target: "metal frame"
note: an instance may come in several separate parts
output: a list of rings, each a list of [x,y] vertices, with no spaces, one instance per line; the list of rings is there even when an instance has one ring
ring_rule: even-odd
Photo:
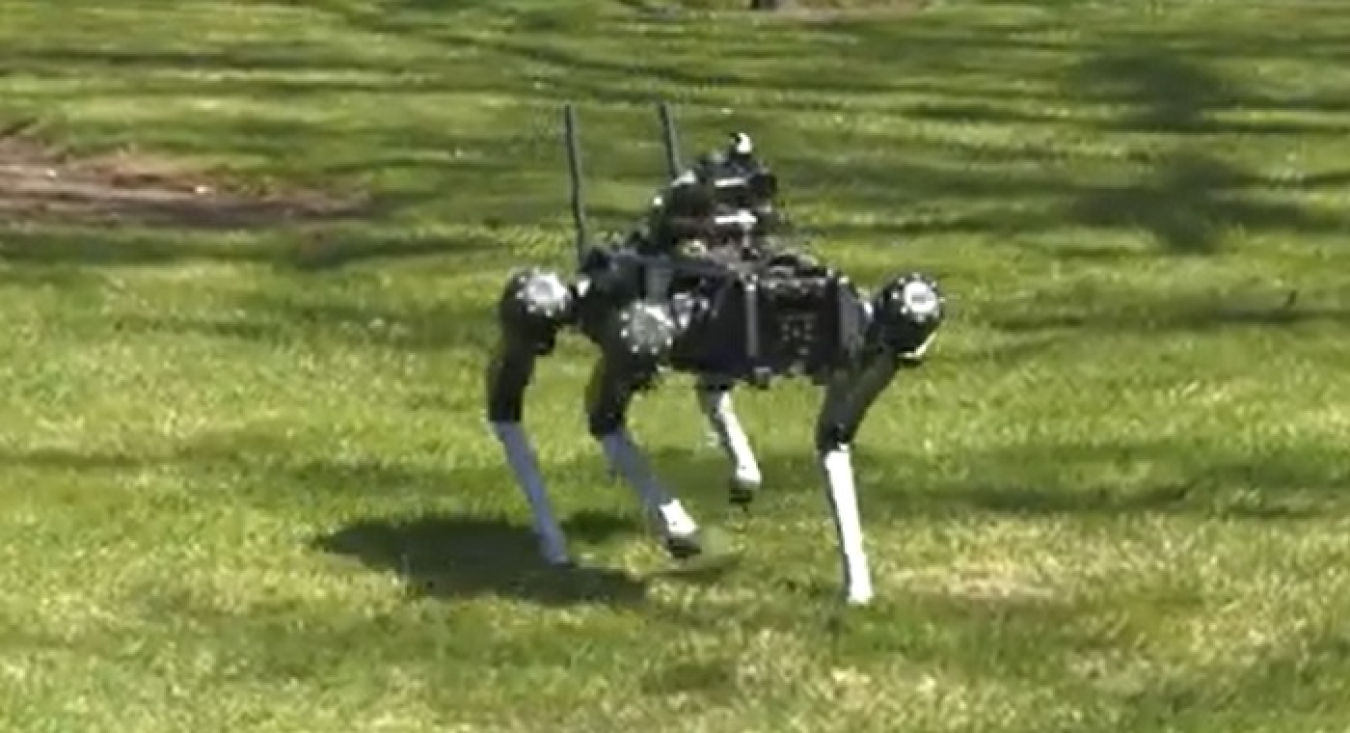
[[[815,449],[837,535],[844,595],[848,603],[868,603],[873,593],[851,460],[852,444],[868,412],[902,369],[919,367],[944,317],[944,298],[933,280],[917,272],[898,275],[868,296],[841,272],[778,246],[772,234],[745,236],[756,247],[739,251],[736,244],[718,244],[724,257],[689,256],[636,229],[623,241],[602,245],[591,241],[587,218],[577,112],[570,102],[563,109],[577,265],[571,276],[537,267],[521,268],[509,276],[498,303],[499,337],[486,374],[487,416],[512,472],[529,505],[543,558],[558,565],[572,562],[531,443],[523,425],[525,396],[539,358],[551,354],[559,334],[568,329],[582,333],[599,353],[585,397],[588,426],[613,471],[634,489],[672,557],[683,559],[702,553],[701,528],[675,494],[662,483],[625,425],[634,396],[655,386],[662,372],[692,373],[699,405],[731,466],[729,500],[747,507],[758,494],[763,480],[756,456],[732,405],[731,392],[739,383],[765,389],[777,378],[805,376],[824,388],[815,430]],[[677,130],[669,104],[657,104],[668,182],[656,199],[656,222],[682,191],[712,192],[722,180],[706,170],[686,170],[680,159]],[[762,223],[763,215],[740,209],[725,217],[704,216],[696,221],[711,232],[728,222]]]

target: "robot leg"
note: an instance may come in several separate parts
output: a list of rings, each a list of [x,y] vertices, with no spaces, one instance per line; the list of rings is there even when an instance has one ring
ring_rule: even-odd
[[[867,604],[873,596],[872,580],[864,542],[851,451],[855,437],[868,411],[894,379],[900,368],[918,366],[942,319],[942,296],[933,282],[919,275],[909,275],[892,280],[872,299],[867,331],[859,358],[851,367],[837,371],[828,382],[816,429],[816,448],[835,525],[843,574],[845,599],[849,604]]]
[[[636,493],[648,517],[654,521],[670,555],[678,560],[700,555],[702,549],[700,528],[681,503],[662,483],[653,471],[643,449],[634,441],[627,428],[627,413],[638,386],[646,376],[636,366],[606,353],[595,366],[587,392],[587,414],[590,433],[600,444],[610,466]]]
[[[731,477],[729,498],[733,504],[746,505],[752,502],[762,483],[761,471],[754,451],[733,407],[731,396],[732,383],[707,375],[700,375],[695,386],[700,407],[706,418],[719,446],[732,464],[733,472]]]
[[[586,408],[590,433],[601,445],[610,466],[637,494],[648,516],[654,520],[670,554],[677,559],[692,557],[702,552],[700,529],[681,503],[661,482],[652,470],[644,452],[627,430],[628,411],[636,392],[651,385],[661,359],[668,353],[675,336],[675,325],[661,305],[639,302],[632,302],[618,311],[598,340],[603,352],[592,373],[586,396]]]
[[[493,432],[501,444],[511,470],[531,509],[534,530],[539,540],[541,554],[549,564],[564,565],[571,563],[566,540],[549,497],[533,445],[522,425],[524,397],[533,376],[537,358],[551,353],[558,332],[570,317],[575,295],[557,274],[536,269],[527,269],[512,274],[498,303],[499,337],[486,373],[487,416]]]

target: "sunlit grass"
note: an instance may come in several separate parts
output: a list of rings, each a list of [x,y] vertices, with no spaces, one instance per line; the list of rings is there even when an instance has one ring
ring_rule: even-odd
[[[660,12],[679,3],[449,3],[357,0],[62,3],[0,0],[0,123],[36,117],[42,135],[79,155],[126,148],[250,187],[367,193],[368,205],[346,218],[219,229],[10,218],[0,225],[0,375],[7,390],[0,439],[0,729],[30,731],[394,730],[1021,731],[1310,731],[1339,729],[1350,714],[1350,646],[1345,439],[1350,413],[1343,344],[1350,300],[1343,211],[1350,198],[1350,14],[1337,2],[936,2],[903,13],[750,15]],[[709,449],[685,378],[641,399],[633,421],[660,468],[741,561],[723,574],[673,575],[584,433],[581,390],[593,356],[574,340],[545,364],[529,400],[529,420],[578,550],[606,572],[559,578],[532,567],[526,509],[482,423],[480,390],[491,303],[507,270],[525,260],[563,269],[570,257],[559,105],[578,102],[596,218],[610,229],[628,225],[662,171],[653,100],[675,101],[688,154],[746,128],[783,176],[793,214],[822,253],[869,284],[896,270],[923,269],[941,277],[954,312],[925,369],[906,376],[873,412],[856,453],[880,597],[876,607],[840,616],[832,535],[808,450],[817,394],[797,383],[737,395],[766,470],[766,495],[748,518],[724,508],[724,467]]]

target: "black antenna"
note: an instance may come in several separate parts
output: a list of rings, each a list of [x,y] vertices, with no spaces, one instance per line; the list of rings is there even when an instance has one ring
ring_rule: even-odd
[[[582,173],[582,168],[578,140],[578,129],[575,110],[571,103],[566,103],[563,110],[565,145],[568,159],[571,190],[571,203],[575,234],[575,247],[577,260],[580,265],[588,242],[587,224],[584,207]]]
[[[675,127],[669,104],[661,101],[658,105],[658,115],[662,129],[666,160],[669,177],[674,180],[680,174],[682,165],[680,159]]]

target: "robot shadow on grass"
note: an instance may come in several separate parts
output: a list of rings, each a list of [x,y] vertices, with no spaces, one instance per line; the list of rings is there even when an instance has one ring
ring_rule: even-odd
[[[1296,521],[1350,512],[1344,491],[1350,479],[1343,467],[1325,457],[1297,455],[1256,463],[1237,453],[1207,466],[1192,479],[1178,482],[1166,477],[1130,490],[1070,486],[1060,474],[1073,473],[1075,465],[1100,465],[1104,459],[1188,465],[1189,447],[1162,440],[1123,445],[1067,444],[1055,441],[1035,446],[1014,446],[969,456],[971,472],[943,478],[941,463],[905,458],[912,480],[893,474],[897,457],[873,451],[858,455],[861,474],[891,476],[862,498],[862,509],[871,520],[894,528],[907,522],[969,521],[972,516],[1039,518],[1165,515],[1221,516],[1237,521]],[[389,515],[355,521],[315,540],[317,550],[356,560],[373,571],[398,575],[411,595],[455,601],[487,596],[512,598],[550,607],[585,605],[635,606],[644,603],[651,580],[700,583],[735,582],[724,575],[738,567],[733,556],[688,571],[674,566],[638,574],[611,567],[554,568],[542,560],[523,500],[508,501],[502,517],[446,513]],[[763,499],[751,510],[750,523],[732,542],[755,555],[754,520],[771,521],[788,513],[797,519],[803,506],[825,501],[816,486],[800,479],[815,469],[809,457],[794,451],[774,451],[763,454],[767,486]],[[700,507],[722,503],[723,458],[712,449],[656,449],[651,460]],[[581,509],[569,511],[562,527],[585,548],[643,535],[641,523],[628,513]],[[405,479],[429,498],[443,495],[447,484],[493,491],[511,481],[505,467],[484,466]],[[626,489],[589,456],[549,468],[622,495]],[[1225,498],[1222,487],[1254,482],[1266,487],[1260,497]],[[10,456],[9,460],[27,465],[69,465],[70,456]],[[353,481],[350,469],[334,471],[334,483]],[[349,489],[363,492],[372,487],[358,479]]]
[[[411,596],[460,601],[485,596],[512,598],[552,607],[591,604],[619,606],[639,605],[646,600],[649,581],[656,577],[693,582],[712,582],[734,564],[708,565],[685,572],[656,572],[639,575],[619,568],[585,565],[563,568],[548,565],[539,556],[537,542],[529,524],[500,517],[443,514],[359,520],[315,540],[314,547],[328,553],[354,558],[369,568],[397,574]],[[581,510],[563,523],[570,535],[588,544],[600,544],[620,535],[637,533],[640,529],[629,516]]]

